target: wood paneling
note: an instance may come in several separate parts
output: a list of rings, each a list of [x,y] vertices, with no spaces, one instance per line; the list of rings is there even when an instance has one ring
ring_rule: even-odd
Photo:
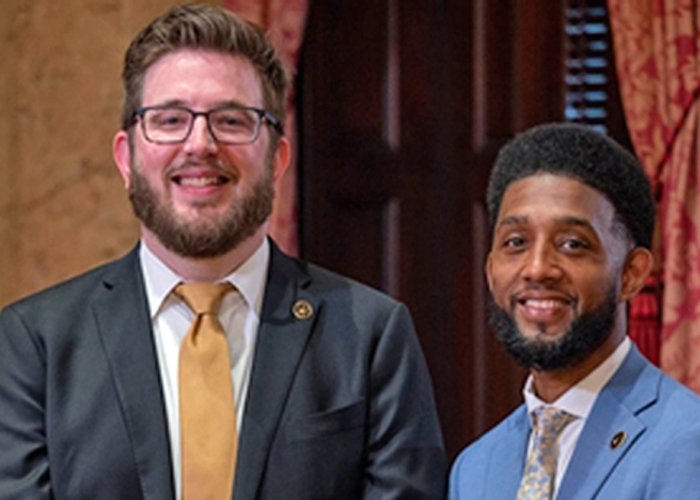
[[[301,256],[384,290],[409,304],[431,370],[448,452],[451,456],[502,418],[520,402],[524,372],[509,359],[487,327],[488,291],[482,271],[490,240],[484,200],[488,176],[498,148],[518,132],[534,124],[563,119],[562,5],[543,0],[360,0],[352,2],[313,1],[300,68],[300,98]]]

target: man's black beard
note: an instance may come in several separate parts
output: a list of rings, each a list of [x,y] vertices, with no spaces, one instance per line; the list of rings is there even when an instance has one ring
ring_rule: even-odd
[[[241,200],[234,202],[218,220],[186,222],[178,220],[173,209],[160,199],[138,168],[132,165],[129,197],[135,214],[166,248],[179,255],[192,258],[209,258],[223,255],[254,234],[267,219],[272,212],[274,193],[271,164],[265,166],[265,174],[252,185],[250,191]]]
[[[588,357],[599,348],[612,333],[615,323],[617,308],[617,297],[616,288],[613,284],[607,292],[604,300],[599,307],[578,317],[571,322],[569,329],[564,335],[555,340],[527,339],[519,330],[513,316],[492,301],[489,310],[489,325],[503,343],[507,351],[520,365],[540,371],[551,371],[574,366]]]

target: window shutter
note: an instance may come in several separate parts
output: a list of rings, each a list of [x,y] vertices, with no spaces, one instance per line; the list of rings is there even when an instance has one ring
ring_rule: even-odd
[[[587,124],[604,133],[608,132],[607,121],[609,114],[610,72],[614,70],[614,65],[605,0],[568,0],[567,4],[565,25],[566,41],[565,81],[566,87],[565,117],[567,121]]]

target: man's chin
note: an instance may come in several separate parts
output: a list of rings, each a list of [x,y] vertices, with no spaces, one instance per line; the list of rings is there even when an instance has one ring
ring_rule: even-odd
[[[214,221],[224,216],[230,209],[230,204],[225,206],[222,204],[214,204],[210,202],[192,203],[184,205],[176,204],[171,204],[171,211],[173,218],[181,224],[192,224],[205,223],[208,221]]]
[[[563,308],[559,309],[554,312],[543,312],[537,311],[533,313],[529,310],[523,307],[511,306],[509,315],[515,323],[522,336],[529,339],[554,340],[565,336],[577,318],[576,314],[573,307]]]
[[[216,231],[218,226],[223,216],[221,215],[209,215],[199,214],[192,216],[193,215],[174,217],[172,219],[172,227],[177,228],[177,231],[186,234],[201,235],[210,234]]]
[[[524,341],[530,343],[535,343],[541,345],[555,344],[557,342],[565,336],[569,330],[569,326],[563,328],[560,326],[553,326],[540,324],[536,325],[523,325],[519,323],[516,323],[519,332]]]

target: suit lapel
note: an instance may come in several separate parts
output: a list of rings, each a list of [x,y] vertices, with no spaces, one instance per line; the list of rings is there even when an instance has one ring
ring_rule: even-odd
[[[505,438],[498,440],[490,457],[485,482],[485,494],[482,498],[492,500],[511,500],[516,497],[520,483],[526,458],[527,446],[531,428],[526,408],[523,404],[509,420]]]
[[[234,500],[253,500],[257,496],[271,445],[276,433],[290,388],[309,336],[322,305],[321,300],[303,289],[309,278],[293,260],[283,255],[271,241],[271,259],[261,319],[244,416],[239,436],[238,461],[234,491]],[[313,308],[313,314],[307,318],[297,319],[293,313],[294,305],[303,300],[307,301]]]
[[[559,489],[558,498],[577,500],[594,498],[616,467],[633,447],[647,427],[637,416],[643,410],[656,402],[661,378],[659,374],[649,370],[644,370],[646,363],[633,345],[632,349],[620,368],[600,393],[588,418]]]
[[[93,304],[98,330],[107,358],[133,447],[135,463],[145,500],[174,500],[171,459],[165,410],[151,325],[137,253],[136,249],[122,260],[114,264],[104,279],[104,287]]]

